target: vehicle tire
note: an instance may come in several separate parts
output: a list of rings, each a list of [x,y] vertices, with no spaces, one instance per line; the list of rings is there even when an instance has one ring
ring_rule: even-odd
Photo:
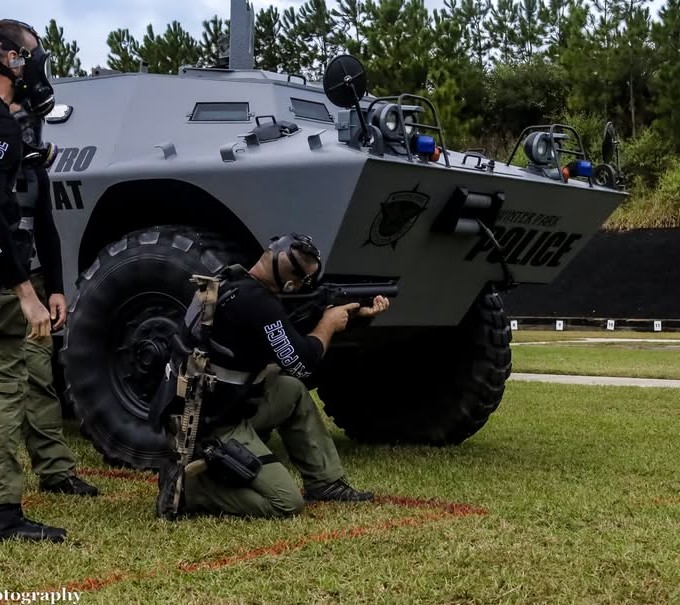
[[[244,261],[229,244],[212,235],[193,231],[185,227],[162,226],[133,232],[102,250],[92,265],[79,277],[64,336],[64,344],[61,354],[67,393],[82,424],[81,433],[92,441],[107,463],[143,469],[157,469],[168,450],[164,437],[152,430],[148,423],[149,402],[162,376],[169,353],[169,344],[195,291],[195,285],[189,281],[192,274],[216,275],[229,264]]]
[[[327,413],[350,438],[367,443],[406,443],[436,445],[459,444],[479,431],[499,405],[504,393],[505,383],[511,372],[511,333],[500,295],[493,289],[480,295],[458,327],[430,329],[410,338],[390,345],[330,349],[320,374],[318,391]]]

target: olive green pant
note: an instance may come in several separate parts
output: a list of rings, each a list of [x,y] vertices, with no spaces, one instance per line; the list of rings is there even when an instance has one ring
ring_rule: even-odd
[[[0,504],[20,504],[23,487],[23,474],[22,467],[18,454],[22,439],[22,427],[26,411],[26,398],[28,391],[28,370],[26,362],[24,345],[26,332],[26,324],[17,298],[11,290],[0,290]]]
[[[28,393],[26,401],[26,413],[22,428],[22,435],[31,460],[33,470],[40,479],[41,484],[48,485],[56,483],[68,477],[76,465],[74,454],[66,444],[64,439],[61,403],[53,384],[52,360],[53,350],[52,337],[39,340],[26,340],[24,347],[26,364],[28,371]],[[41,274],[33,274],[31,280],[40,299],[46,303],[43,278]]]
[[[22,314],[18,298],[10,291],[3,289],[0,293],[0,503],[20,503],[23,486],[23,474],[18,452],[23,440],[26,444],[34,470],[44,485],[57,482],[66,477],[75,465],[74,456],[64,442],[62,427],[61,404],[52,384],[52,339],[48,338],[37,341],[27,341],[28,326]],[[42,280],[38,275],[33,281],[39,296],[44,300]]]
[[[263,396],[260,400],[256,415],[234,426],[218,428],[214,433],[223,441],[233,438],[258,457],[272,453],[258,435],[277,429],[291,462],[298,470],[306,488],[314,488],[341,478],[344,474],[335,445],[315,403],[304,384],[295,378],[283,375],[274,375],[266,378]],[[206,472],[186,478],[185,493],[188,512],[202,512],[250,517],[283,517],[299,513],[304,505],[300,488],[283,464],[275,462],[262,466],[258,475],[248,487],[229,487]]]

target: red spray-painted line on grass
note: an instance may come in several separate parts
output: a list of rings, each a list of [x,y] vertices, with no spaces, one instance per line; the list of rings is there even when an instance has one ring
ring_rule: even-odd
[[[351,539],[382,530],[389,530],[409,526],[420,526],[432,521],[436,521],[453,516],[462,516],[481,513],[452,513],[445,510],[441,510],[417,518],[413,517],[387,521],[373,525],[341,529],[312,535],[296,541],[280,541],[266,547],[262,547],[231,555],[192,563],[182,563],[177,567],[181,572],[188,573],[205,570],[213,570],[265,556],[276,556],[300,549],[312,543],[325,543],[340,539],[347,538]]]
[[[376,524],[323,532],[296,540],[276,542],[266,547],[260,547],[225,556],[218,556],[191,563],[187,562],[178,564],[176,569],[182,573],[192,573],[197,571],[214,570],[266,556],[279,556],[302,548],[313,543],[325,543],[340,539],[353,539],[370,533],[406,527],[416,527],[447,518],[475,515],[485,515],[489,512],[482,508],[466,504],[447,502],[434,499],[424,499],[385,495],[376,497],[375,504],[390,504],[403,507],[429,510],[430,512],[419,517],[410,517],[386,521]],[[156,576],[164,570],[151,570],[143,572],[114,572],[104,577],[90,577],[66,583],[66,589],[75,592],[94,592],[122,581],[148,579]],[[135,471],[117,470],[83,469],[79,473],[86,476],[100,476],[156,483],[156,479]]]
[[[157,477],[153,475],[139,471],[119,469],[106,469],[84,468],[77,471],[78,475],[85,476],[94,476],[106,478],[126,479],[130,480],[139,481],[155,484],[157,483]]]
[[[461,503],[455,503],[443,501],[436,499],[422,499],[399,496],[391,496],[376,496],[375,503],[382,503],[391,504],[407,508],[430,509],[437,509],[454,516],[483,515],[489,514],[487,510],[483,508]]]
[[[477,507],[447,503],[437,511],[432,501],[418,501],[412,500],[410,506],[419,507],[422,502],[433,511],[421,517],[411,517],[387,521],[376,524],[323,532],[296,540],[276,542],[268,546],[256,548],[225,556],[218,556],[205,560],[189,563],[179,563],[176,569],[182,573],[190,573],[215,570],[267,556],[278,556],[301,549],[312,543],[326,543],[341,539],[351,539],[372,533],[404,527],[416,527],[445,518],[488,514],[485,510]],[[117,571],[104,577],[91,577],[66,583],[66,589],[75,592],[94,592],[119,582],[129,580],[139,581],[157,576],[162,570],[124,574]],[[381,497],[380,500],[391,503],[392,497]]]

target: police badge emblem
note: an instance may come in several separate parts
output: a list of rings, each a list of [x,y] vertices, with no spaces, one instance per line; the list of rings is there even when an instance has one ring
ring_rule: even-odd
[[[391,245],[394,250],[397,243],[413,226],[419,217],[425,210],[430,198],[427,194],[417,191],[420,185],[416,185],[412,191],[399,191],[391,193],[385,201],[381,203],[380,212],[375,218],[370,228],[369,237],[363,245],[370,243],[376,246]]]

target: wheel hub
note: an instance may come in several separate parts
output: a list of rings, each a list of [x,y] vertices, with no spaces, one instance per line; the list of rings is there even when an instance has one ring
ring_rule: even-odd
[[[145,339],[139,341],[134,344],[134,352],[135,370],[139,373],[143,373],[151,371],[166,361],[169,353],[168,343],[162,335],[158,335],[156,340]]]
[[[184,312],[184,306],[176,300],[159,294],[143,296],[143,300],[129,301],[118,314],[117,329],[113,330],[116,340],[114,344],[114,363],[110,366],[113,373],[113,385],[124,408],[137,417],[147,420],[149,404],[163,375],[164,367],[171,353],[171,342]]]

